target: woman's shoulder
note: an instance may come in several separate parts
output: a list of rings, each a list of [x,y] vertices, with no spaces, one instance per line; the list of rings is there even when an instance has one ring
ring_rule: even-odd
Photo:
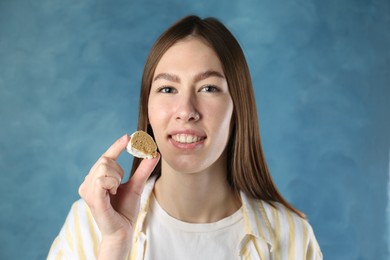
[[[283,248],[301,248],[298,252],[311,251],[316,255],[321,257],[321,252],[311,226],[308,221],[308,220],[296,214],[281,203],[275,202],[267,202],[267,201],[250,198],[243,196],[244,215],[252,233],[263,238],[274,248],[278,248],[283,251]]]
[[[287,246],[291,248],[301,248],[300,252],[306,252],[306,256],[311,256],[304,259],[322,259],[322,254],[311,225],[307,219],[300,216],[281,203],[277,202],[273,202],[259,201],[259,207],[262,207],[264,216],[268,221],[269,228],[273,234],[275,246],[277,248],[286,248]]]
[[[83,219],[87,219],[91,214],[91,213],[90,209],[86,203],[83,199],[78,199],[72,203],[70,210],[68,214],[68,218],[74,218]]]
[[[74,210],[78,211],[80,210],[84,211],[89,212],[90,210],[88,206],[84,200],[80,198],[80,199],[77,200],[72,203],[71,207],[71,211],[76,211]]]
[[[311,227],[307,220],[289,209],[284,205],[282,203],[251,198],[245,195],[242,195],[242,199],[243,205],[246,211],[256,219],[260,219],[264,224],[268,228],[273,230],[282,228],[285,232],[287,228],[291,226],[299,226],[299,229],[303,229],[310,230]]]
[[[300,216],[291,210],[281,203],[272,201],[273,202],[269,202],[261,200],[260,203],[263,208],[265,213],[271,224],[274,227],[279,224],[288,225],[290,226],[300,224],[305,228],[311,229],[311,227],[307,219],[303,217]]]

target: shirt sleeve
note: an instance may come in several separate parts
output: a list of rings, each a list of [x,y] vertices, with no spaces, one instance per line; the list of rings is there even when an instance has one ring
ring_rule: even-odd
[[[47,259],[51,260],[54,259],[96,259],[99,242],[101,238],[100,232],[96,224],[88,207],[82,199],[73,204],[64,224],[58,235],[53,242],[49,251]]]
[[[308,241],[306,255],[306,260],[322,260],[323,258],[323,256],[319,245],[314,234],[312,227],[308,224],[309,239]]]

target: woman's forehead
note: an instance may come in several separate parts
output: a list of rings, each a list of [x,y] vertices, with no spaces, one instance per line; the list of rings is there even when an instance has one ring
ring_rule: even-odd
[[[223,75],[223,68],[220,60],[215,51],[211,48],[209,44],[205,44],[205,40],[203,40],[197,37],[191,37],[178,41],[174,44],[163,54],[161,58],[158,62],[156,66],[154,73],[153,78],[157,75],[161,73],[168,73],[176,74],[188,70],[198,70],[198,74],[202,71],[214,71],[218,72]]]

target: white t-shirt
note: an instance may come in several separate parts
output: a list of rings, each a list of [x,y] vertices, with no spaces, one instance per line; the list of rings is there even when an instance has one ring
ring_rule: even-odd
[[[150,204],[150,209],[147,215],[144,227],[148,243],[145,255],[145,260],[197,260],[240,259],[238,252],[239,243],[245,234],[245,227],[242,210],[237,210],[234,214],[216,222],[203,224],[183,222],[174,218],[164,211],[152,194]]]

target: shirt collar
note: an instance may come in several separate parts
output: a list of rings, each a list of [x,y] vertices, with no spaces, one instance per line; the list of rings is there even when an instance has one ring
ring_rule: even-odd
[[[240,191],[244,219],[246,236],[252,236],[256,238],[256,239],[260,239],[266,242],[272,250],[274,238],[274,231],[272,228],[264,207],[263,201],[250,198],[244,192]]]
[[[148,211],[150,199],[151,197],[156,179],[156,175],[149,178],[149,179],[146,183],[142,192],[140,200],[140,209],[136,222],[134,230],[133,243],[135,243],[138,241],[139,237],[143,235],[143,225]]]

